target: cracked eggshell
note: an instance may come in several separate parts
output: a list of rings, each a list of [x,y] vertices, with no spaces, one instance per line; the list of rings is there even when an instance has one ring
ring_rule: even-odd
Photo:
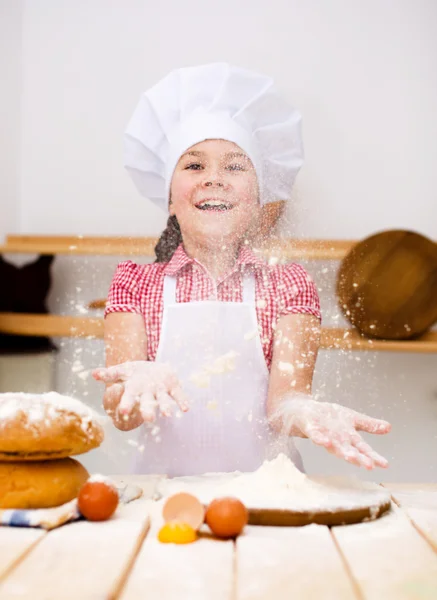
[[[189,524],[193,529],[198,530],[204,522],[205,514],[205,509],[201,502],[193,495],[185,492],[180,492],[171,496],[165,501],[162,513],[165,523],[173,521],[183,522]]]

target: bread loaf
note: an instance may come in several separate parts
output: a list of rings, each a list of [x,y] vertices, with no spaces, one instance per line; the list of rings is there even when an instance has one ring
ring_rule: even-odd
[[[16,393],[8,393],[0,394],[0,461],[35,461],[59,459],[84,453],[99,446],[103,440],[104,436],[103,429],[99,422],[99,415],[80,401],[54,392],[44,394]]]
[[[80,489],[90,476],[84,466],[75,459],[65,458],[65,459],[26,463],[22,462],[6,462],[0,463],[0,509],[34,509],[55,507],[70,501],[77,496]]]

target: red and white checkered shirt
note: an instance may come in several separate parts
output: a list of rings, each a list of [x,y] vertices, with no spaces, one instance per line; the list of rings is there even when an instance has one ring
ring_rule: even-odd
[[[260,336],[267,365],[270,370],[273,350],[274,327],[279,317],[288,314],[308,314],[321,318],[319,299],[316,286],[304,268],[294,263],[270,265],[256,255],[247,246],[241,249],[237,262],[233,269],[216,283],[202,264],[188,256],[181,244],[168,263],[156,263],[139,265],[131,261],[119,263],[111,284],[104,316],[114,312],[140,313],[144,318],[148,343],[148,360],[155,360],[159,342],[163,312],[163,291],[164,275],[176,276],[176,302],[202,301],[214,299],[224,302],[242,302],[242,273],[249,268],[255,276],[256,311]]]

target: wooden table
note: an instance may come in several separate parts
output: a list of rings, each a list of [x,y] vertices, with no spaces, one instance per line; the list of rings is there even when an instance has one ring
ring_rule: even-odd
[[[0,527],[0,599],[5,600],[19,599],[46,600],[142,599],[225,600],[326,600],[372,599],[379,600],[437,600],[437,484],[387,484],[394,500],[392,512],[374,522],[331,528],[315,525],[299,528],[250,527],[235,541],[218,541],[205,534],[197,542],[183,546],[159,543],[155,536],[161,524],[161,505],[150,500],[157,478],[116,476],[115,480],[139,484],[145,491],[144,497],[120,508],[112,519],[103,523],[76,522],[48,532],[33,529]]]

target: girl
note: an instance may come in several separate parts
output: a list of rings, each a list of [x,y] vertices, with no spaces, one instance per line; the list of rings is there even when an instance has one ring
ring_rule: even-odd
[[[254,470],[266,459],[284,451],[303,470],[302,460],[293,443],[293,436],[305,437],[351,463],[370,469],[387,466],[387,461],[365,443],[358,432],[388,433],[390,425],[336,404],[315,401],[310,394],[320,337],[320,309],[316,287],[304,269],[296,264],[270,266],[250,248],[260,222],[263,206],[270,202],[287,199],[302,161],[299,113],[280,102],[269,78],[222,63],[176,70],[144,94],[128,126],[125,138],[126,165],[139,191],[169,212],[169,226],[157,246],[157,263],[141,265],[129,261],[119,264],[111,285],[105,317],[106,368],[95,369],[94,376],[106,384],[104,406],[117,428],[128,431],[140,427],[142,438],[134,471],[142,473],[160,472],[173,476],[217,471]]]

